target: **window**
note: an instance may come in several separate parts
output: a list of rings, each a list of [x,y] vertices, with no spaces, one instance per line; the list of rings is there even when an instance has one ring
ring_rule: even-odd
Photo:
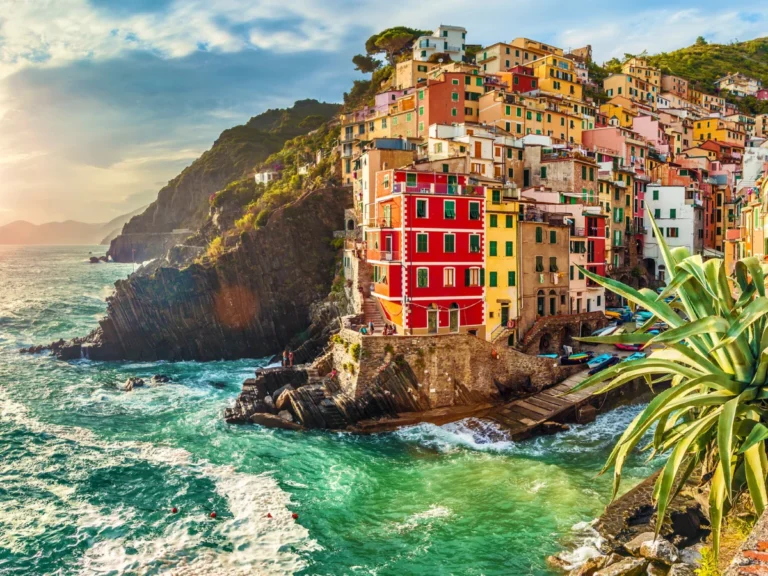
[[[424,90],[419,90],[418,95],[419,100],[423,100],[424,98]],[[423,106],[421,109],[420,107],[420,111],[423,110]],[[423,115],[423,111],[419,113],[422,113]],[[419,68],[422,68],[420,65]]]
[[[416,204],[416,218],[427,218],[427,199],[417,199]]]
[[[552,272],[557,272],[558,270],[556,257],[550,257],[549,260],[549,271]]]
[[[674,209],[670,209],[670,219],[675,219],[676,217],[676,209],[672,208]]]
[[[455,287],[455,268],[444,268],[444,287]]]
[[[473,287],[480,286],[484,283],[484,270],[477,268],[469,268],[465,270],[465,285],[469,287]]]
[[[582,179],[586,180],[587,178],[587,168],[586,166],[582,166],[581,169],[582,175]]]
[[[409,187],[415,187],[417,184],[417,174],[413,173],[407,173],[406,176],[406,186]]]
[[[480,220],[480,206],[478,202],[469,202],[469,216],[470,220]]]
[[[594,181],[595,180],[594,173],[594,169],[595,168],[591,167],[589,169],[589,179],[590,181]]]
[[[498,219],[497,215],[493,214],[495,215],[490,215],[490,218],[489,227],[494,228],[498,227]]]
[[[456,117],[457,115],[457,110],[455,107],[451,109],[451,116]]]
[[[480,253],[480,236],[475,234],[469,235],[470,253]]]
[[[511,215],[506,215],[505,220],[505,224],[506,228],[512,228],[513,226],[513,216]]]
[[[428,235],[425,233],[418,233],[417,236],[417,242],[416,253],[424,253],[428,252]]]
[[[497,242],[495,241],[490,241],[489,244],[489,255],[493,257],[497,256]]]
[[[418,128],[419,133],[423,133],[424,131],[424,123],[419,121]]]
[[[658,219],[657,220],[661,218],[661,211],[659,208],[655,208],[657,209],[654,209],[654,219]]]
[[[456,219],[456,215],[455,202],[454,200],[444,200],[444,219]]]
[[[428,287],[428,268],[417,268],[417,287],[424,288]]]
[[[501,203],[501,191],[499,190],[493,190],[492,193],[492,203],[497,205]]]
[[[455,253],[455,235],[451,233],[446,233],[444,236],[444,253]]]
[[[569,278],[571,281],[574,280],[574,266],[572,265],[570,266],[569,267]]]
[[[557,242],[557,235],[556,231],[552,230],[551,230],[549,234],[549,243],[552,244],[556,244]]]
[[[497,272],[493,271],[494,272],[489,272],[489,287],[497,287]]]
[[[536,272],[543,272],[544,270],[543,260],[543,256],[536,256],[535,267]]]
[[[382,129],[386,129],[387,127],[387,119],[382,117],[381,124]]]
[[[666,233],[667,237],[673,238],[677,238],[678,236],[678,228],[674,227],[669,227],[671,228],[667,228],[667,232]]]
[[[548,178],[547,177],[547,167],[543,166],[540,169],[540,177],[544,179]]]
[[[542,243],[543,241],[543,229],[540,227],[536,227],[535,234],[536,239],[536,243]]]
[[[653,196],[653,200],[659,200],[659,190],[654,188],[652,198]]]
[[[421,106],[419,108],[419,115],[423,116],[424,114],[424,108],[425,107]]]
[[[453,92],[451,96],[452,101],[459,101],[459,95],[457,92]]]
[[[412,114],[413,113],[409,112],[407,113],[406,114],[406,121],[409,122],[412,120]]]
[[[508,274],[508,284],[511,288],[512,287],[516,286],[516,273],[513,271],[509,271]]]
[[[513,241],[506,241],[505,244],[505,256],[510,257],[514,255],[513,245]]]

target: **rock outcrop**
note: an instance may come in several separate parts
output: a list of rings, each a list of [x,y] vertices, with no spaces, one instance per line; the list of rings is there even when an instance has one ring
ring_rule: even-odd
[[[163,256],[174,245],[195,233],[207,220],[209,212],[209,198],[233,180],[244,177],[271,154],[281,149],[286,141],[298,135],[305,134],[336,114],[339,105],[322,103],[312,100],[296,101],[292,108],[283,110],[269,110],[246,123],[224,131],[211,148],[159,191],[157,200],[148,206],[144,212],[132,218],[123,228],[122,233],[111,241],[108,254],[116,262],[140,262]]]
[[[352,200],[349,189],[339,187],[313,190],[275,211],[263,227],[241,234],[235,247],[221,254],[213,265],[193,264],[183,269],[161,267],[150,273],[137,274],[116,284],[116,292],[108,300],[107,316],[90,336],[56,346],[57,356],[62,359],[88,358],[94,360],[211,360],[261,357],[280,351],[298,334],[308,329],[311,308],[327,296],[333,280],[338,252],[332,241],[334,231],[342,228],[344,210]],[[306,352],[308,357],[316,354],[315,350]]]

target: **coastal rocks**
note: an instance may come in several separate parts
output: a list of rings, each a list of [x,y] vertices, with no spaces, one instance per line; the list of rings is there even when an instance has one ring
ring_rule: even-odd
[[[158,374],[159,375],[154,375],[151,379],[151,383],[154,385],[166,383],[170,382],[170,378],[166,375]]]
[[[146,384],[144,380],[140,378],[136,377],[129,377],[123,385],[122,390],[128,392],[135,390],[133,389],[144,387]]]
[[[639,551],[639,555],[652,561],[661,562],[667,565],[671,565],[677,562],[679,558],[679,554],[677,549],[673,544],[662,538],[643,542],[640,547]]]
[[[89,263],[92,264],[97,264],[101,263],[100,257],[92,256],[89,259]]]
[[[301,430],[302,426],[291,421],[272,414],[263,413],[252,414],[250,418],[251,423],[261,425],[268,428],[275,428],[293,430]]]
[[[267,356],[290,345],[297,334],[307,331],[312,306],[328,294],[333,279],[338,251],[329,240],[341,225],[341,218],[351,199],[348,189],[341,187],[314,190],[274,212],[266,225],[240,236],[236,247],[220,256],[213,265],[194,264],[182,269],[161,267],[150,274],[138,274],[116,283],[115,294],[108,299],[107,316],[86,339],[74,339],[61,348],[56,357],[67,360],[80,357],[83,342],[91,343],[88,356],[93,360],[224,360]],[[311,344],[303,348],[295,343],[295,363],[303,362],[299,352],[311,360],[325,342],[310,337]],[[315,332],[322,332],[324,327],[319,325]],[[333,317],[332,309],[325,315]]]
[[[648,563],[647,559],[639,558],[629,557],[595,572],[593,576],[640,576],[644,574]]]
[[[696,570],[692,565],[683,563],[678,563],[672,565],[669,569],[666,576],[696,576]]]
[[[635,537],[631,540],[624,544],[624,549],[631,555],[635,556],[639,556],[640,554],[641,547],[644,543],[653,541],[655,537],[655,532],[644,532]]]

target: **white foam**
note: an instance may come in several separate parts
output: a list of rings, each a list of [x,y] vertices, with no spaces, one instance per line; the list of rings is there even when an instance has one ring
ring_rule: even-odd
[[[464,448],[481,451],[502,452],[510,450],[514,445],[504,430],[494,423],[472,418],[465,420],[440,426],[429,424],[421,424],[400,429],[394,434],[405,441],[418,443],[424,446],[448,453]]]
[[[183,449],[137,441],[105,442],[86,429],[44,423],[30,416],[26,407],[12,400],[0,388],[0,421],[10,422],[36,433],[43,433],[103,451],[100,464],[111,459],[114,463],[137,460],[183,469],[183,474],[202,476],[214,482],[217,492],[227,501],[227,509],[218,512],[221,520],[212,520],[202,513],[175,517],[159,537],[146,540],[106,536],[85,551],[80,564],[80,574],[162,573],[176,575],[232,575],[258,574],[271,575],[295,573],[306,565],[301,552],[319,549],[317,543],[310,539],[308,531],[292,518],[290,495],[282,490],[271,475],[242,473],[229,466],[218,466],[205,461],[194,461],[191,454]],[[73,491],[64,487],[45,485],[47,489],[61,499],[77,522],[78,530],[103,530],[128,523],[137,513],[130,508],[119,508],[106,515],[89,504],[72,500]],[[32,528],[25,523],[39,516],[39,505],[31,501],[27,506],[18,508],[13,515],[4,515],[4,535],[0,544],[12,549],[15,541],[26,540]],[[45,503],[44,516],[55,525],[61,512],[54,503]],[[228,546],[216,548],[200,545],[211,535]],[[45,520],[34,522],[34,530],[45,530]],[[210,532],[204,528],[210,522],[216,522]]]
[[[575,537],[575,546],[570,550],[564,551],[558,554],[558,557],[567,563],[566,570],[572,570],[577,569],[590,559],[603,556],[602,549],[604,540],[594,526],[597,520],[589,522],[580,522],[574,525],[571,529]]]
[[[429,530],[435,522],[451,517],[453,513],[449,508],[433,504],[430,508],[422,512],[416,513],[410,516],[403,522],[394,525],[394,529],[400,533],[409,532],[415,529],[425,530]]]

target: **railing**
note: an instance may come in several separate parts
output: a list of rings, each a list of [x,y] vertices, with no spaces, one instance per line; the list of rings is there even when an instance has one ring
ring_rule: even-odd
[[[371,218],[365,221],[365,226],[368,228],[393,228],[392,220],[384,218],[374,219],[376,218]]]
[[[401,260],[401,255],[400,251],[389,250],[371,249],[367,249],[367,260],[384,261],[392,262],[396,262]]]
[[[572,227],[571,230],[571,236],[576,237],[586,237],[585,232],[585,228],[580,228]]]

